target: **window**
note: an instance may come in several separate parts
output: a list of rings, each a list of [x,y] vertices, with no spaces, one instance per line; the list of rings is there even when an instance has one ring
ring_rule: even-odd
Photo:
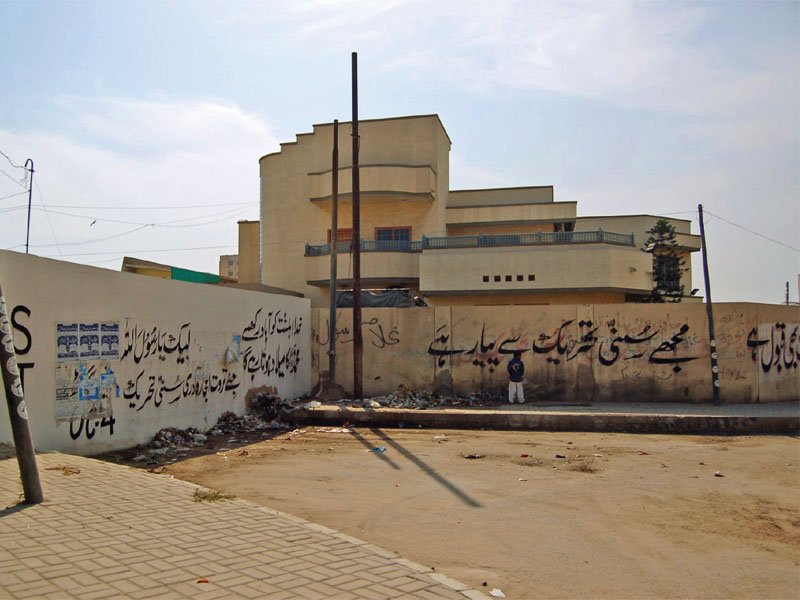
[[[658,289],[667,292],[680,292],[681,288],[681,272],[680,257],[672,255],[664,255],[654,254],[653,258],[654,278]]]
[[[411,226],[405,227],[375,227],[375,240],[382,241],[411,241]]]
[[[352,229],[337,229],[337,242],[347,242],[352,241]],[[327,242],[330,243],[332,237],[330,228],[327,232]]]
[[[483,282],[489,282],[490,279],[488,275],[484,275],[483,278]]]
[[[506,275],[505,277],[505,281],[509,282],[512,281],[512,276],[510,275]]]
[[[516,280],[519,281],[523,281],[523,275],[518,275],[520,274],[516,275]]]

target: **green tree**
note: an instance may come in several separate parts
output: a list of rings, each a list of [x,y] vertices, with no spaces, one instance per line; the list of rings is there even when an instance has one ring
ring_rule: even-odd
[[[642,250],[652,255],[653,275],[653,289],[651,293],[644,301],[657,303],[670,302],[680,302],[684,294],[684,286],[681,282],[682,274],[686,271],[685,262],[678,251],[677,234],[675,227],[666,219],[659,219],[652,228],[646,231],[648,235]]]

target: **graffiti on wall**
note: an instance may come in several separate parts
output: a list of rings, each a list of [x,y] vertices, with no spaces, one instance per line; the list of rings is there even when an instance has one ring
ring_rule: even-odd
[[[753,362],[759,362],[764,373],[768,373],[772,370],[777,373],[790,373],[800,365],[800,325],[778,322],[773,324],[762,324],[758,327],[753,327],[748,334],[746,343]],[[759,331],[764,332],[759,336]]]
[[[374,348],[381,349],[398,344],[401,340],[397,326],[393,325],[384,327],[376,315],[368,320],[362,322],[362,330],[366,329],[367,335],[364,340],[369,343]],[[327,346],[329,342],[329,338],[330,320],[326,319],[324,329],[324,338],[319,334],[322,332],[312,331],[312,337],[315,343],[321,346]],[[335,333],[336,344],[340,344],[353,343],[353,338],[350,327],[343,327],[341,330],[337,329]]]
[[[447,357],[454,357],[482,368],[487,367],[491,373],[508,354],[512,354],[516,351],[527,352],[543,357],[549,365],[556,365],[573,360],[582,354],[592,357],[595,352],[600,365],[610,367],[620,360],[625,361],[647,357],[647,362],[656,365],[670,365],[673,372],[677,374],[682,370],[681,364],[695,360],[700,357],[683,354],[682,351],[696,344],[696,339],[689,335],[689,325],[685,323],[675,330],[665,332],[649,323],[638,330],[622,332],[614,319],[605,322],[606,336],[598,335],[599,326],[589,320],[565,320],[549,332],[542,332],[532,338],[532,343],[528,346],[528,336],[515,330],[487,339],[485,322],[481,328],[481,333],[474,345],[461,348],[448,348],[450,337],[447,324],[437,329],[434,339],[428,346],[428,354],[435,357],[438,367],[444,367]],[[653,348],[655,341],[661,342]]]
[[[131,374],[122,386],[122,396],[128,403],[128,407],[137,412],[148,406],[157,408],[174,404],[182,400],[201,400],[207,403],[211,397],[232,391],[234,396],[240,384],[237,374],[225,367],[212,369],[196,355],[192,362],[192,331],[191,322],[183,323],[176,329],[152,325],[143,325],[126,321],[121,347],[120,366],[124,368],[134,366],[133,370],[123,369]]]
[[[284,310],[264,311],[259,307],[250,323],[244,328],[241,336],[242,352],[242,362],[245,372],[250,375],[251,383],[258,374],[282,378],[297,372],[301,360],[300,341],[299,337],[303,329],[303,320],[301,316],[291,316]]]
[[[182,364],[188,360],[188,353],[191,341],[191,323],[183,323],[177,333],[156,326],[150,327],[144,327],[134,324],[131,328],[127,328],[124,334],[122,360],[130,355],[133,359],[134,363],[138,365],[142,360],[154,355],[160,360],[165,362],[171,354],[176,354],[176,364]]]

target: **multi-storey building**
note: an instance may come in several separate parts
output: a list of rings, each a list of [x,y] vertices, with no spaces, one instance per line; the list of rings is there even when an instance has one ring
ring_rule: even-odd
[[[449,189],[449,154],[451,142],[437,114],[360,121],[360,173],[361,275],[363,288],[411,287],[435,305],[616,303],[641,300],[654,290],[653,256],[642,250],[648,231],[660,217],[650,215],[578,217],[576,201],[555,202],[553,186],[463,190]],[[312,299],[312,306],[328,305],[331,246],[333,123],[314,125],[313,132],[298,134],[296,141],[281,144],[281,151],[260,158],[261,194],[261,282],[299,292]],[[338,283],[341,288],[352,287],[352,265],[350,260],[352,211],[350,123],[339,123],[338,220]],[[690,234],[690,221],[670,219],[677,232],[677,250],[685,264],[677,275],[686,290],[691,290],[691,253],[700,248],[698,236]]]

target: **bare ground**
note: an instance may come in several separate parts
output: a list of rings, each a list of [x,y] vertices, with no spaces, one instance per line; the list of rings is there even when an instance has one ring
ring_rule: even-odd
[[[194,457],[157,470],[322,524],[392,550],[480,589],[500,588],[511,598],[800,598],[800,446],[797,437],[726,437],[530,432],[337,429],[310,426],[242,447]]]

